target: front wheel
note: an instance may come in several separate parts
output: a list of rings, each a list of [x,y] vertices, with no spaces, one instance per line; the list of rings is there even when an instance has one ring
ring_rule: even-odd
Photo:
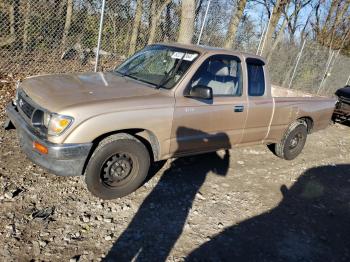
[[[306,142],[307,134],[307,124],[304,122],[296,121],[290,125],[288,129],[279,143],[268,145],[269,149],[276,155],[281,158],[287,160],[291,160],[295,158],[300,154],[303,149]]]
[[[85,174],[85,180],[88,190],[94,195],[103,199],[112,199],[122,197],[131,193],[137,189],[143,182],[147,176],[150,164],[150,157],[146,146],[134,137],[128,134],[121,133],[119,134],[113,135],[101,141],[91,157],[87,166]]]

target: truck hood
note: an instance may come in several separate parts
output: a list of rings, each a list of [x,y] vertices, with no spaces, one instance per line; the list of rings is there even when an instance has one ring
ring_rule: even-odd
[[[42,107],[52,112],[58,112],[63,109],[75,105],[96,103],[108,100],[112,100],[122,98],[128,98],[154,95],[160,92],[160,91],[147,84],[142,83],[133,79],[127,77],[123,77],[111,72],[103,73],[66,74],[43,75],[31,77],[24,80],[21,86],[26,94],[35,102]]]

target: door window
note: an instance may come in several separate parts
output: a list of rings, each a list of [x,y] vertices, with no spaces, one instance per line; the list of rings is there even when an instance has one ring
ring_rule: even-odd
[[[205,61],[196,73],[193,78],[191,82],[191,88],[197,85],[201,85],[206,86],[212,88],[214,96],[241,96],[242,92],[242,75],[241,64],[239,58],[231,56],[223,55],[217,55],[209,58]]]

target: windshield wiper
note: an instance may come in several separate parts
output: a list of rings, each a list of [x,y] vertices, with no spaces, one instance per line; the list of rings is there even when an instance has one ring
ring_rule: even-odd
[[[155,88],[158,89],[163,86],[171,79],[174,77],[186,54],[185,52],[177,64],[172,67],[169,71],[169,72],[164,75],[164,76]]]

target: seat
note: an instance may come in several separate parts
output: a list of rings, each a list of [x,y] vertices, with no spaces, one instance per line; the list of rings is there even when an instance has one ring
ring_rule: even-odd
[[[207,70],[201,73],[199,79],[192,84],[197,85],[202,85],[207,86],[212,88],[214,95],[236,95],[238,87],[238,81],[237,77],[231,76],[230,71],[229,65],[217,60],[211,61],[208,65]]]

